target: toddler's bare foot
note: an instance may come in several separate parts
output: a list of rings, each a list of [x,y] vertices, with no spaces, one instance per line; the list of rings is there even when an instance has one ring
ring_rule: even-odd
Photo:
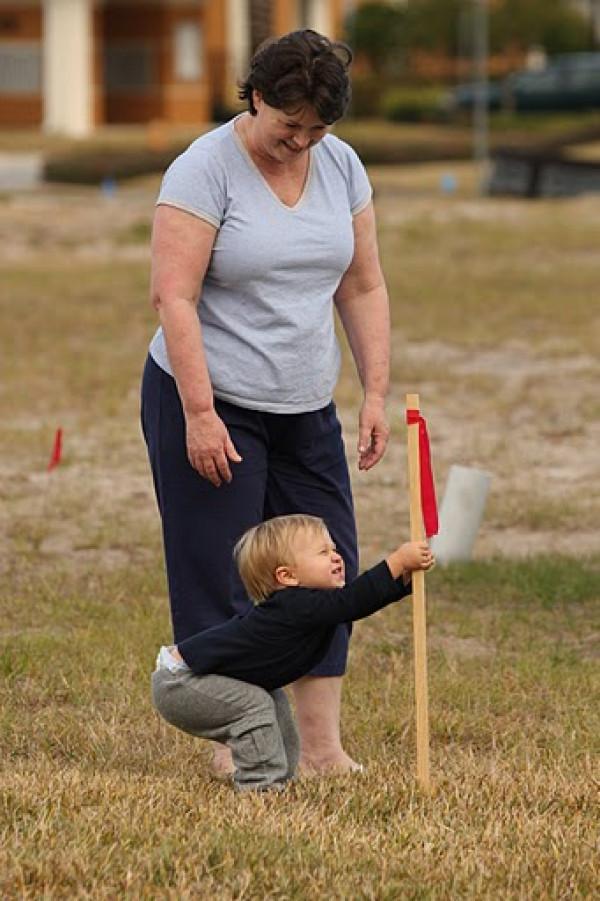
[[[231,750],[226,746],[215,742],[212,761],[212,770],[214,775],[218,778],[226,778],[234,773],[235,769],[232,759]]]
[[[324,755],[311,755],[305,752],[301,755],[298,767],[299,773],[304,776],[311,776],[362,771],[364,769],[362,765],[355,761],[343,751],[334,754]]]

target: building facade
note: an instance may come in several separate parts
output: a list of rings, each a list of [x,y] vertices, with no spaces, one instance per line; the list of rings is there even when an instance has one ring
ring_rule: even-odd
[[[210,120],[216,111],[234,105],[237,81],[244,73],[252,51],[264,38],[307,26],[333,37],[342,36],[344,19],[351,5],[347,0],[0,0],[0,127],[42,127],[47,131],[82,137],[99,125],[115,123],[143,123],[155,121],[189,124]]]

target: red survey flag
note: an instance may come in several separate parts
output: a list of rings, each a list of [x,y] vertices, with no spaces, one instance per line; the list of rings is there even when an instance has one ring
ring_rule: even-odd
[[[407,409],[406,413],[408,425],[418,424],[419,430],[419,451],[421,504],[425,534],[428,538],[438,533],[439,528],[437,504],[431,461],[430,447],[426,421],[418,409]]]
[[[55,468],[60,463],[62,455],[62,428],[58,428],[56,431],[54,441],[51,457],[46,470],[49,472]]]

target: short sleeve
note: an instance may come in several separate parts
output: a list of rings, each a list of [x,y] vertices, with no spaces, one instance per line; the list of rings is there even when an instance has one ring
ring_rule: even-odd
[[[365,167],[353,148],[347,145],[348,155],[348,164],[349,168],[348,179],[349,195],[352,215],[354,216],[361,212],[369,203],[372,198],[372,187],[369,181]]]
[[[185,152],[175,159],[165,174],[157,201],[157,205],[168,205],[192,214],[219,229],[225,215],[226,199],[226,176],[222,168],[213,156],[192,146]]]

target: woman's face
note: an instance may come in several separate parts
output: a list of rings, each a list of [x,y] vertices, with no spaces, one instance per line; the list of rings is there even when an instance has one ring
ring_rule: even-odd
[[[311,147],[318,143],[327,132],[328,126],[321,121],[313,107],[306,104],[292,111],[285,111],[268,105],[257,90],[253,92],[253,101],[258,114],[254,117],[253,126],[256,143],[256,149],[260,154],[280,163],[287,163],[300,157]]]

